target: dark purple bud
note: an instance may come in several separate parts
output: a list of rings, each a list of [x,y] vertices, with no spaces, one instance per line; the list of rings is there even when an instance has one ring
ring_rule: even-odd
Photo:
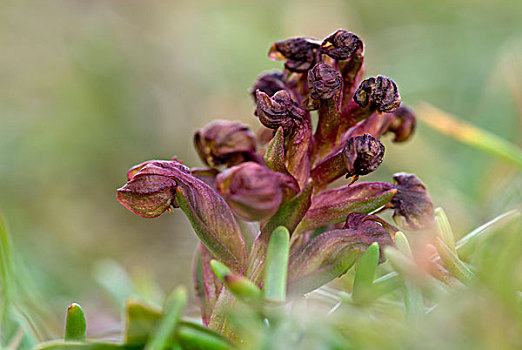
[[[286,59],[285,66],[288,70],[295,72],[305,72],[312,68],[316,61],[317,52],[319,48],[319,42],[312,39],[304,38],[295,38],[277,42],[269,49],[269,56],[271,59],[280,60]]]
[[[369,107],[382,113],[385,112],[391,112],[397,109],[400,105],[401,99],[396,84],[389,78],[379,75],[379,76],[366,79],[360,85],[354,95],[354,100],[360,107],[364,108]]]
[[[348,171],[347,176],[356,176],[369,174],[377,169],[383,160],[385,148],[381,141],[368,134],[363,134],[365,135],[351,137],[346,143],[342,152],[344,162]]]
[[[351,59],[354,55],[362,53],[364,48],[362,40],[356,35],[350,32],[340,29],[325,39],[324,40],[321,46],[321,52],[337,60],[347,60]]]
[[[148,218],[156,217],[160,215],[172,206],[181,208],[187,216],[200,240],[215,257],[237,272],[243,272],[246,266],[247,251],[243,236],[231,210],[223,198],[218,195],[212,188],[192,175],[187,167],[176,161],[148,161],[132,168],[128,173],[129,181],[121,188],[117,190],[117,198],[120,203],[135,214]]]
[[[321,63],[317,63],[308,73],[308,85],[311,91],[311,98],[318,100],[327,100],[332,98],[339,93],[342,83],[342,78],[339,72],[327,64]]]
[[[395,135],[393,142],[403,142],[409,139],[413,133],[415,129],[416,123],[416,117],[413,111],[409,108],[405,106],[402,106],[393,112],[393,117],[389,126],[388,129],[389,132],[393,132]]]
[[[350,214],[358,217],[347,218],[348,227],[341,229],[324,232],[291,253],[289,258],[288,277],[289,293],[306,293],[323,285],[346,272],[355,262],[358,256],[364,252],[373,242],[378,242],[381,249],[392,244],[392,239],[387,227],[382,226],[380,219],[373,216],[367,216],[361,217],[362,214]]]
[[[409,230],[420,230],[428,228],[432,226],[434,221],[434,211],[432,202],[425,186],[418,177],[413,174],[401,173],[396,173],[394,177],[395,186],[397,190],[397,194],[392,198],[391,203],[394,208],[394,213],[393,218],[399,227]]]
[[[256,100],[257,108],[255,113],[263,125],[271,129],[278,129],[280,126],[287,130],[293,126],[295,119],[304,119],[305,111],[298,107],[296,102],[293,100],[288,92],[284,90],[278,92],[271,97],[259,90],[256,93]]]
[[[273,96],[277,92],[281,90],[288,90],[284,79],[285,75],[283,72],[277,71],[271,71],[263,73],[259,76],[251,89],[249,91],[256,100],[256,91],[259,90],[265,93],[269,96]]]
[[[237,215],[248,221],[259,221],[274,214],[282,203],[284,199],[293,197],[298,192],[299,188],[295,180],[290,176],[275,172],[262,165],[252,162],[247,162],[228,169],[217,176],[216,181],[216,186],[218,191],[225,199]]]
[[[204,128],[196,132],[194,136],[194,141],[195,147],[200,157],[208,166],[215,167],[225,164],[230,165],[234,165],[244,160],[248,159],[248,155],[254,153],[256,149],[256,141],[254,133],[250,131],[248,127],[236,122],[220,121],[215,121]]]

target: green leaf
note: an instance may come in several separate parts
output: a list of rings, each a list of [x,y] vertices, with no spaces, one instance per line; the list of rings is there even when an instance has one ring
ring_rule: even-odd
[[[356,265],[352,296],[354,303],[361,304],[372,298],[373,292],[373,283],[375,272],[379,262],[379,244],[375,242],[369,246],[364,254]]]
[[[204,327],[196,327],[193,323],[190,327],[181,323],[177,333],[177,339],[183,350],[223,350],[232,349],[232,346],[228,340],[216,332]]]
[[[169,297],[166,302],[165,313],[158,326],[154,335],[146,345],[145,350],[162,350],[166,349],[180,319],[187,300],[187,293],[184,288],[178,287]]]
[[[162,315],[160,311],[150,306],[145,304],[140,300],[133,298],[127,299],[125,313],[126,313],[124,337],[124,342],[131,346],[143,346],[148,342],[150,335],[154,333],[155,330],[160,322]]]
[[[289,232],[287,228],[282,225],[274,230],[271,237],[268,245],[266,257],[263,290],[265,298],[272,301],[280,302],[284,302],[286,298],[287,279],[289,255]]]
[[[85,316],[83,311],[80,305],[76,303],[72,303],[68,308],[66,313],[65,336],[65,341],[81,341],[85,340],[86,336],[86,332],[87,324]]]
[[[257,299],[261,297],[262,292],[258,287],[245,277],[232,273],[225,265],[220,262],[216,260],[212,260],[210,263],[213,271],[220,280],[222,280],[235,297],[239,298],[248,299]]]
[[[439,207],[435,209],[434,213],[435,215],[435,222],[437,230],[438,235],[451,251],[456,254],[455,238],[448,219],[443,209]]]
[[[474,276],[473,272],[460,260],[455,252],[443,241],[439,237],[435,237],[435,245],[440,256],[442,264],[453,276],[459,280],[464,283],[469,282]]]

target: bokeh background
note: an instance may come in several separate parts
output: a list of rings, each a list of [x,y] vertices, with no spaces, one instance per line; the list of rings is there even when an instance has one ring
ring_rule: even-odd
[[[192,133],[216,118],[240,121],[258,127],[248,89],[261,71],[282,67],[282,63],[269,61],[266,51],[273,42],[295,36],[323,38],[340,27],[360,34],[366,45],[367,75],[384,74],[397,81],[404,102],[414,106],[425,101],[520,145],[522,118],[522,2],[509,0],[483,1],[461,0],[420,1],[414,0],[231,1],[227,0],[133,1],[107,1],[59,0],[45,1],[5,0],[0,3],[0,209],[9,224],[17,260],[48,313],[48,324],[59,334],[65,306],[74,301],[81,302],[90,318],[90,333],[95,337],[103,325],[119,318],[118,303],[131,293],[138,293],[153,301],[179,284],[190,286],[190,266],[196,239],[180,210],[151,220],[142,219],[125,210],[115,199],[115,190],[125,183],[126,169],[147,159],[168,159],[175,155],[189,166],[202,166],[192,146]],[[415,172],[426,184],[436,205],[444,207],[458,236],[522,202],[521,174],[509,163],[449,139],[420,123],[414,139],[405,144],[394,144],[386,137],[386,161],[371,178],[389,181],[395,171]]]

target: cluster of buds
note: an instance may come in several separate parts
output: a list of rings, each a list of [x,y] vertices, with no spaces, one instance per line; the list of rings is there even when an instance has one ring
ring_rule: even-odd
[[[176,159],[169,161],[149,161],[132,168],[128,174],[128,183],[118,190],[118,201],[137,215],[148,218],[156,217],[171,208],[182,208],[202,243],[198,248],[195,270],[197,293],[201,300],[203,321],[209,324],[223,285],[211,272],[210,261],[215,259],[226,265],[232,273],[246,278],[259,287],[263,286],[263,268],[268,242],[275,228],[284,225],[291,234],[288,274],[288,290],[294,293],[306,293],[328,282],[343,273],[351,266],[339,265],[343,256],[352,255],[356,257],[375,241],[382,248],[391,244],[398,229],[374,214],[387,209],[393,210],[394,221],[402,230],[424,230],[433,224],[433,206],[423,183],[413,174],[397,173],[393,182],[359,182],[360,177],[375,171],[383,161],[386,146],[379,139],[390,132],[394,134],[393,142],[404,142],[414,133],[416,117],[408,107],[402,106],[397,86],[390,78],[380,75],[364,79],[364,43],[358,36],[344,30],[339,30],[322,41],[306,38],[296,38],[275,43],[269,50],[269,58],[284,61],[284,70],[264,73],[256,81],[251,92],[256,107],[254,114],[262,125],[257,133],[237,122],[217,121],[196,132],[193,144],[208,169],[190,169]],[[256,237],[250,237],[243,227],[257,227]],[[331,185],[343,176],[347,178],[339,188]],[[250,248],[246,242],[253,242]]]

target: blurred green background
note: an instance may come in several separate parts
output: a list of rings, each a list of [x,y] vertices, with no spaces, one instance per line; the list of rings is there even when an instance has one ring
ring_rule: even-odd
[[[119,311],[98,280],[119,284],[124,297],[133,290],[117,269],[124,268],[142,293],[154,299],[156,283],[165,292],[180,284],[191,285],[189,271],[196,239],[180,210],[153,220],[139,218],[117,204],[114,190],[124,184],[127,168],[148,159],[168,159],[175,155],[189,166],[202,166],[192,146],[192,132],[216,118],[241,121],[257,128],[248,89],[260,72],[283,66],[266,58],[271,43],[295,36],[323,38],[340,27],[357,33],[365,41],[367,75],[384,74],[397,81],[403,100],[412,106],[425,101],[520,145],[522,118],[522,2],[509,0],[484,1],[348,0],[296,1],[183,1],[4,1],[0,2],[0,207],[8,221],[19,263],[23,266],[51,313],[51,322],[60,326],[66,305],[77,300],[90,316],[90,332],[93,336],[105,321],[119,320]],[[436,205],[444,207],[458,235],[522,202],[522,179],[516,168],[507,162],[455,142],[421,124],[412,142],[395,145],[386,137],[386,161],[371,178],[389,181],[394,171],[416,172],[427,185]]]

